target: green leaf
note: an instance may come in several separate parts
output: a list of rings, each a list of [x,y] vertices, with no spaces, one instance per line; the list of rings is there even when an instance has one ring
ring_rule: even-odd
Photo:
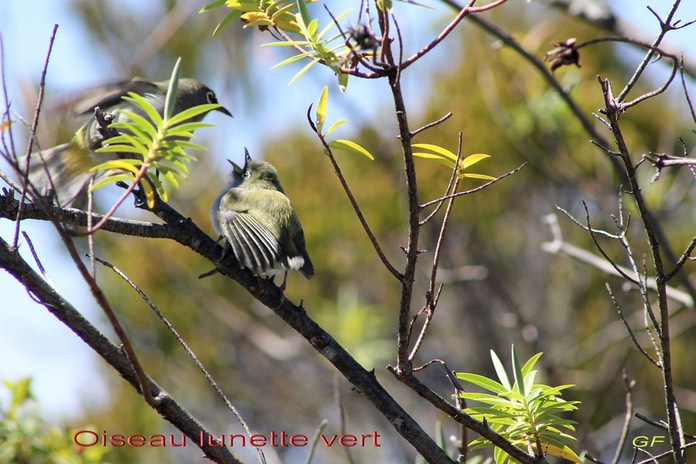
[[[165,105],[163,114],[165,119],[170,119],[173,113],[175,106],[178,90],[179,77],[179,73],[181,65],[181,57],[179,57],[176,62],[173,69],[170,79],[168,88],[166,96]]]
[[[340,120],[335,123],[323,134],[324,136],[325,137],[341,126],[348,121],[344,119],[345,120]]]
[[[95,151],[98,153],[130,153],[138,155],[142,157],[146,156],[147,152],[146,149],[144,154],[143,151],[137,148],[133,147],[129,145],[107,145],[109,146],[101,147]],[[90,172],[94,172],[99,170],[98,166],[90,168]]]
[[[308,71],[311,67],[315,65],[320,60],[317,58],[313,58],[311,62],[309,63],[304,67],[292,78],[288,84],[288,86],[295,82],[298,79]]]
[[[494,180],[497,178],[487,175],[483,174],[469,173],[464,173],[459,176],[459,178],[471,178],[484,180],[489,181]]]
[[[34,396],[31,390],[32,377],[26,377],[14,382],[7,380],[3,381],[4,385],[11,391],[11,409],[15,409],[31,399],[35,397]]]
[[[188,120],[200,115],[204,115],[212,111],[221,107],[221,105],[217,104],[202,104],[187,109],[178,113],[167,119],[167,125],[172,126]]]
[[[129,91],[128,96],[122,97],[125,100],[142,109],[150,120],[149,124],[158,127],[162,126],[162,117],[149,101],[140,95],[130,92]],[[128,110],[122,110],[120,111],[130,119],[133,120],[132,115],[136,114],[135,112]],[[115,128],[117,124],[123,124],[119,122],[113,125]]]
[[[307,57],[312,55],[313,54],[312,50],[301,54],[295,55],[294,55],[289,58],[282,61],[273,66],[271,69],[274,70],[281,67],[301,60]]]
[[[212,36],[215,36],[222,30],[232,21],[240,16],[242,12],[235,10],[233,10],[226,15],[221,22],[217,25],[212,34]]]
[[[314,19],[308,24],[307,29],[308,39],[313,42],[317,40],[317,35],[319,23],[318,19]]]
[[[122,182],[131,183],[134,179],[133,175],[123,174],[117,174],[113,175],[107,176],[93,183],[89,190],[90,191],[94,191],[106,185],[111,184],[118,182]]]
[[[370,159],[370,160],[374,160],[374,156],[367,150],[358,144],[354,142],[347,140],[334,140],[329,143],[329,147],[333,148],[333,149],[345,151],[363,155]]]
[[[382,11],[391,11],[392,7],[392,0],[377,0],[377,4],[378,8]]]
[[[497,355],[493,350],[490,350],[492,361],[494,365],[494,368],[499,379],[502,384],[508,391],[512,391],[512,387],[511,385],[504,367]]]
[[[349,74],[343,73],[337,73],[338,78],[338,82],[339,88],[341,92],[345,92],[347,85],[349,77]]]
[[[122,128],[132,132],[134,136],[135,136],[144,143],[152,140],[156,138],[158,134],[157,129],[153,127],[152,123],[142,116],[134,112],[123,110],[122,113],[132,121],[126,122],[119,122],[112,125],[115,128]],[[106,141],[109,143],[111,139]]]
[[[454,153],[442,147],[432,144],[422,143],[424,144],[413,144],[412,147],[419,148],[431,151],[438,155],[442,158],[451,160],[452,162],[456,161],[457,157]]]
[[[306,6],[306,2],[303,0],[297,0],[297,5],[302,22],[305,25],[309,25],[310,21],[311,23],[311,18],[308,11]]]
[[[198,12],[201,14],[210,10],[221,6],[225,4],[226,0],[214,0],[208,4]]]
[[[481,375],[470,373],[457,373],[456,376],[457,379],[476,385],[494,393],[499,394],[505,394],[508,390],[503,385],[487,377]]]
[[[468,156],[460,162],[460,169],[464,170],[465,169],[485,159],[490,158],[490,155],[486,154],[478,153],[480,154],[473,154]]]
[[[317,132],[321,135],[325,121],[327,109],[328,93],[328,86],[324,86],[322,90],[316,111],[316,122]]]

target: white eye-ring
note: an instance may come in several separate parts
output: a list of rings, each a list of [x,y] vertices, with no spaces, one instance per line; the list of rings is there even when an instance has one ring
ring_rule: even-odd
[[[206,97],[207,102],[213,104],[218,103],[215,93],[211,90],[208,90],[205,95]]]
[[[245,179],[249,178],[251,173],[249,172],[251,171],[246,170],[242,173],[242,177]]]

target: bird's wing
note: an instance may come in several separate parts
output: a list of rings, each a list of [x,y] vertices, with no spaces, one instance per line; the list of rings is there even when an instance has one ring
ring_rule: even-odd
[[[141,95],[145,95],[149,93],[162,93],[155,83],[141,78],[135,78],[129,81],[122,81],[92,88],[85,91],[74,99],[71,105],[75,116],[88,116],[92,114],[95,107],[99,106],[103,111],[111,111],[113,107],[122,103],[122,97],[131,92]]]
[[[237,197],[233,202],[223,196],[219,212],[220,226],[221,230],[227,239],[236,257],[241,264],[252,270],[257,274],[262,275],[277,266],[280,260],[281,252],[281,245],[278,237],[259,218],[254,209],[249,208],[247,202],[243,197]],[[261,196],[265,195],[265,191],[258,191]]]

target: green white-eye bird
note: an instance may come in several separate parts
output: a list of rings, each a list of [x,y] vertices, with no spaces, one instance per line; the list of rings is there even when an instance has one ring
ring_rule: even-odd
[[[69,206],[86,193],[89,181],[93,174],[89,172],[91,168],[116,157],[114,153],[94,153],[103,141],[96,118],[92,116],[75,134],[69,143],[31,154],[29,173],[29,181],[45,196],[52,190],[58,204],[65,207]],[[142,96],[150,102],[161,115],[163,114],[169,81],[156,82],[136,78],[127,82],[104,87],[105,91],[97,98],[92,98],[91,102],[81,104],[86,108],[81,114],[86,115],[92,113],[97,106],[105,112],[113,114],[115,122],[128,120],[120,111],[125,109],[148,118],[141,109],[122,99],[130,91]],[[208,87],[195,79],[181,78],[178,83],[178,90],[173,115],[192,107],[210,103],[218,104],[216,94]],[[188,121],[197,122],[205,118],[205,113]],[[232,116],[226,108],[220,107],[216,111]],[[26,166],[26,158],[19,164],[23,171]]]
[[[285,288],[287,273],[290,269],[298,270],[307,280],[314,275],[313,266],[306,249],[303,230],[298,217],[279,181],[277,170],[268,162],[252,160],[245,148],[245,163],[242,168],[230,161],[233,167],[231,179],[215,200],[211,209],[211,217],[216,232],[220,239],[224,237],[227,242],[226,249],[231,249],[240,264],[262,278],[270,278],[281,272],[285,273],[281,288]]]

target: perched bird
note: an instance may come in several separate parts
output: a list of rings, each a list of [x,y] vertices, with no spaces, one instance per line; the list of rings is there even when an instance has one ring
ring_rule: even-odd
[[[30,154],[29,181],[45,196],[52,190],[58,204],[66,208],[85,195],[90,178],[93,174],[88,172],[90,168],[116,157],[114,153],[94,153],[103,141],[96,118],[92,116],[75,134],[69,143],[59,145],[43,151]],[[128,82],[112,86],[99,96],[82,105],[85,109],[81,114],[86,115],[94,111],[95,107],[112,114],[115,122],[128,120],[120,111],[126,109],[147,118],[143,111],[121,98],[131,91],[146,98],[157,110],[162,115],[164,111],[165,101],[169,81],[154,82],[136,78]],[[218,103],[215,93],[208,87],[195,79],[180,78],[177,95],[173,115],[192,107],[209,103]],[[227,108],[221,107],[216,110],[232,117]],[[19,163],[23,173],[26,168],[26,158]],[[204,114],[191,119],[191,122],[203,120]]]
[[[233,167],[230,181],[216,198],[211,209],[211,217],[216,232],[220,239],[224,237],[227,241],[226,250],[230,248],[241,265],[263,278],[272,277],[281,271],[285,272],[281,289],[285,288],[288,270],[293,269],[299,271],[307,280],[314,275],[313,265],[306,250],[304,234],[298,217],[279,181],[277,170],[268,162],[252,160],[245,148],[245,163],[243,168],[228,160]]]

